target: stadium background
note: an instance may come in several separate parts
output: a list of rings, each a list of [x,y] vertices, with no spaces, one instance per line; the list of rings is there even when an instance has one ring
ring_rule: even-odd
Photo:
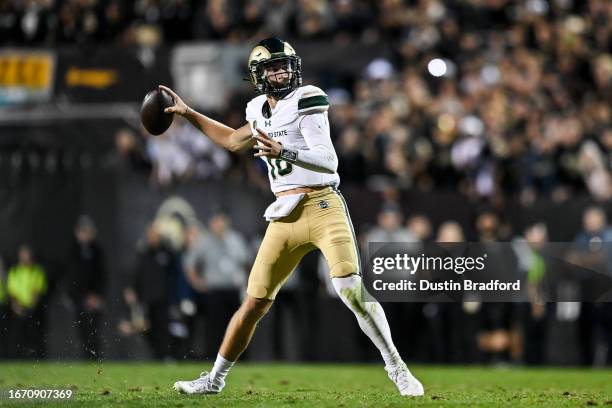
[[[550,241],[571,242],[583,232],[582,214],[592,204],[610,212],[610,170],[612,73],[611,32],[612,5],[604,1],[383,1],[179,1],[35,1],[1,3],[0,30],[3,46],[0,52],[0,253],[7,272],[17,261],[18,246],[28,243],[45,271],[48,287],[27,324],[37,328],[41,345],[25,349],[9,335],[16,320],[6,299],[2,300],[2,357],[77,358],[81,355],[75,309],[69,298],[69,256],[75,224],[84,213],[95,223],[105,258],[106,281],[99,325],[101,347],[90,358],[126,359],[152,357],[141,336],[120,331],[120,322],[129,316],[123,292],[131,283],[147,227],[156,219],[180,254],[180,229],[191,216],[182,204],[170,203],[170,217],[158,217],[161,203],[176,195],[186,200],[203,226],[222,207],[235,228],[253,248],[266,227],[260,214],[271,199],[263,166],[248,156],[231,156],[207,144],[180,119],[164,137],[150,138],[139,128],[138,109],[142,96],[158,83],[168,84],[198,109],[237,127],[243,123],[245,102],[253,95],[248,82],[242,82],[247,52],[255,41],[270,33],[289,40],[303,60],[305,82],[319,85],[330,97],[334,143],[339,155],[342,184],[361,242],[380,225],[380,213],[401,213],[408,234],[435,241],[440,225],[451,220],[459,223],[467,240],[509,240],[537,222],[546,224]],[[584,304],[566,313],[551,304],[531,333],[528,305],[509,305],[502,352],[485,352],[481,334],[489,330],[479,312],[469,313],[459,304],[387,304],[387,310],[399,350],[410,361],[446,363],[525,362],[529,344],[546,353],[530,363],[602,365],[609,361],[610,309]],[[342,305],[325,290],[315,254],[305,260],[291,293],[296,305],[279,303],[262,323],[247,357],[256,360],[283,359],[368,361],[377,358]],[[207,322],[197,322],[188,346],[180,339],[165,358],[202,358]],[[183,289],[171,289],[168,302],[177,303]],[[177,261],[171,288],[182,274]],[[344,339],[341,344],[329,341],[329,332]],[[423,218],[432,225],[428,233]]]

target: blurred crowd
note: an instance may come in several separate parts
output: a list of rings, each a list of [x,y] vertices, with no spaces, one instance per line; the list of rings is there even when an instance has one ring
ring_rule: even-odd
[[[528,204],[541,193],[561,202],[576,191],[587,191],[598,201],[612,198],[612,129],[610,125],[612,92],[612,4],[604,0],[472,0],[445,2],[438,0],[300,0],[250,0],[238,1],[140,0],[134,1],[98,0],[7,0],[0,3],[0,34],[5,45],[101,44],[108,43],[151,45],[196,40],[219,40],[247,44],[268,35],[321,42],[324,47],[355,43],[367,45],[383,44],[393,55],[373,60],[361,75],[349,78],[338,76],[331,64],[329,71],[317,77],[308,72],[308,55],[303,55],[305,75],[330,95],[333,132],[344,181],[369,182],[373,189],[388,181],[403,188],[427,189],[451,186],[470,196],[494,200],[508,193],[518,195]],[[227,170],[228,163],[221,153],[199,161],[209,168],[189,167],[174,143],[160,143],[148,152],[152,163],[163,163],[156,175],[161,184],[167,183],[177,173],[178,179]]]
[[[612,97],[612,28],[612,4],[597,0],[585,2],[552,2],[542,1],[508,2],[501,1],[453,3],[455,7],[435,1],[420,1],[415,8],[403,9],[400,2],[389,1],[380,3],[395,8],[387,17],[395,23],[386,38],[395,44],[396,55],[389,60],[380,59],[370,62],[363,77],[348,89],[329,89],[330,98],[341,108],[332,109],[332,120],[345,179],[359,179],[372,174],[384,175],[405,188],[455,187],[469,196],[495,199],[508,193],[519,195],[527,203],[540,193],[561,201],[576,191],[587,191],[597,200],[608,200],[612,195],[610,172],[612,139],[610,102]]]
[[[151,347],[152,354],[156,359],[207,357],[214,357],[224,334],[227,323],[240,304],[254,252],[246,238],[232,227],[230,218],[223,208],[214,209],[205,223],[198,221],[189,203],[177,196],[167,200],[147,227],[143,239],[139,242],[134,271],[129,274],[123,295],[130,312],[118,323],[119,335],[126,336],[143,333]]]
[[[199,131],[185,121],[177,121],[163,135],[156,137],[149,136],[147,132],[142,130],[138,132],[126,127],[118,130],[115,135],[115,147],[118,155],[131,170],[144,172],[150,174],[150,179],[153,185],[163,187],[182,181],[193,179],[197,180],[218,179],[225,175],[232,162],[228,152],[214,144],[210,139],[203,137]]]
[[[95,223],[87,216],[80,217],[75,225],[73,244],[62,265],[62,273],[53,277],[47,272],[45,262],[38,260],[32,248],[25,244],[20,247],[16,257],[4,256],[5,262],[0,264],[0,358],[45,358],[48,354],[48,332],[54,328],[57,332],[58,322],[51,320],[52,309],[77,330],[61,334],[71,349],[60,351],[72,357],[94,359],[148,357],[163,360],[204,359],[214,358],[228,322],[244,295],[250,268],[262,237],[247,237],[232,226],[231,216],[222,208],[213,209],[204,223],[199,220],[188,201],[176,196],[165,200],[132,250],[132,267],[113,277],[119,284],[121,295],[109,291],[105,254],[99,242]],[[557,259],[547,255],[546,249],[550,242],[546,224],[534,221],[522,231],[509,237],[499,214],[492,210],[482,210],[474,220],[475,242],[486,244],[508,239],[523,243],[522,249],[500,254],[505,260],[490,258],[489,262],[505,263],[502,280],[509,281],[526,276],[530,301],[518,303],[492,303],[466,296],[451,303],[419,301],[384,304],[400,352],[407,360],[438,363],[541,364],[581,364],[587,366],[612,365],[612,303],[594,303],[586,301],[548,303],[558,267]],[[311,361],[333,359],[368,361],[376,358],[374,351],[342,306],[331,284],[326,263],[322,255],[316,252],[303,261],[280,292],[264,325],[267,338],[266,353],[249,357]],[[435,226],[425,214],[405,215],[395,201],[387,200],[378,213],[375,224],[361,230],[358,239],[365,255],[369,242],[452,243],[466,242],[466,233],[460,224],[450,219]],[[592,206],[584,210],[581,231],[565,247],[561,259],[611,277],[612,261],[609,250],[594,251],[593,243],[612,243],[612,228],[602,207]],[[327,343],[329,330],[347,330],[342,351],[334,351]],[[582,273],[563,284],[562,289],[581,290],[589,278]],[[148,352],[141,349],[142,338],[148,345]],[[68,340],[76,334],[79,341]],[[493,248],[488,255],[496,256]]]
[[[472,198],[496,201],[513,194],[528,204],[542,194],[560,203],[576,192],[586,192],[601,202],[612,198],[612,128],[610,124],[612,93],[612,4],[602,0],[576,1],[566,0],[486,1],[476,0],[445,2],[435,0],[401,1],[316,0],[293,2],[279,0],[235,2],[219,0],[192,4],[186,1],[114,2],[62,2],[62,7],[82,10],[107,10],[119,7],[132,26],[142,24],[155,27],[164,41],[191,40],[253,41],[267,35],[318,41],[324,47],[353,43],[380,44],[392,52],[385,58],[374,58],[363,71],[353,76],[337,72],[332,63],[326,71],[309,72],[309,54],[302,54],[307,81],[322,87],[329,94],[334,142],[340,158],[340,172],[344,182],[365,184],[375,190],[390,184],[406,189],[453,188]],[[196,159],[205,168],[195,169],[182,154],[189,130],[181,130],[182,136],[172,135],[162,142],[147,141],[143,152],[153,166],[160,164],[153,177],[162,184],[195,176],[222,174],[237,169],[235,158],[229,161],[219,152]],[[243,125],[242,106],[238,104],[219,116],[233,126]],[[249,181],[261,186],[259,163],[241,167]],[[244,100],[253,95],[235,95],[235,100]],[[203,150],[212,151],[214,147],[202,146]],[[25,2],[35,8],[39,2]]]
[[[77,358],[85,358],[96,359],[100,358],[100,344],[101,314],[105,305],[107,285],[107,271],[105,265],[105,256],[97,238],[97,229],[94,222],[89,216],[83,215],[78,218],[74,227],[74,233],[67,250],[58,269],[62,273],[51,273],[52,269],[57,266],[39,257],[35,249],[29,243],[21,243],[14,257],[6,253],[1,254],[6,263],[0,262],[0,357],[9,358],[47,358],[47,352],[51,296],[58,293],[64,307],[63,320],[70,322],[70,327],[76,328],[79,346],[75,348]],[[55,327],[57,322],[50,322]]]

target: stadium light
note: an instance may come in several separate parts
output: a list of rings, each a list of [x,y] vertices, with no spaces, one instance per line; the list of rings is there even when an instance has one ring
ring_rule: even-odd
[[[440,77],[444,76],[447,72],[447,65],[445,61],[441,59],[437,58],[431,60],[428,64],[428,71],[432,76],[436,77]]]

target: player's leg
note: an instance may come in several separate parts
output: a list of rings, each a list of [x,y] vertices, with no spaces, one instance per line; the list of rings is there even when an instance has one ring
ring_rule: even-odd
[[[277,293],[304,255],[312,249],[306,246],[297,247],[292,250],[286,249],[284,241],[279,243],[277,239],[267,240],[265,238],[250,275],[246,298],[242,305],[232,318],[228,326],[224,339],[220,348],[219,354],[228,361],[236,361],[248,346],[257,324],[270,308]]]
[[[228,325],[218,354],[212,369],[210,373],[203,372],[199,378],[193,381],[177,381],[174,385],[174,389],[182,393],[193,394],[201,393],[203,394],[220,392],[223,388],[225,384],[225,379],[230,369],[238,358],[244,351],[248,345],[259,321],[266,313],[272,305],[273,300],[267,299],[258,299],[247,295],[240,307],[232,317]]]
[[[291,245],[291,226],[280,223],[271,223],[268,227],[249,277],[247,295],[241,306],[231,319],[226,331],[218,356],[210,373],[203,372],[199,379],[192,381],[177,381],[173,387],[178,391],[191,394],[196,393],[219,393],[225,385],[225,379],[230,369],[249,344],[258,322],[269,310],[278,291],[304,255],[314,247],[308,246],[299,246]]]
[[[311,207],[310,220],[314,231],[315,243],[321,250],[327,261],[334,288],[342,300],[356,315],[359,325],[380,351],[387,366],[399,365],[401,359],[393,343],[387,321],[381,306],[376,302],[363,303],[362,289],[360,273],[360,259],[356,241],[345,204],[339,193],[333,192],[327,195],[316,199],[326,204]]]
[[[309,219],[315,240],[315,245],[321,249],[327,261],[334,288],[344,303],[354,314],[362,331],[367,335],[379,350],[385,363],[385,367],[390,377],[396,384],[402,395],[423,395],[422,385],[412,375],[401,358],[392,340],[390,328],[383,309],[377,301],[364,302],[363,286],[360,274],[360,259],[357,243],[346,204],[339,192],[335,191],[324,196],[317,197],[318,203],[309,207],[310,212]]]
[[[424,392],[423,386],[411,373],[402,359],[393,343],[389,326],[382,306],[376,301],[364,301],[363,287],[360,274],[351,274],[353,275],[332,277],[332,282],[335,289],[344,303],[353,311],[362,330],[371,340],[379,350],[385,363],[385,369],[388,373],[390,379],[396,384],[401,395],[410,396],[422,396]]]
[[[256,327],[261,318],[268,312],[273,302],[271,299],[262,299],[254,298],[249,295],[247,295],[239,308],[232,317],[228,325],[221,345],[218,353],[225,359],[232,362],[236,361],[244,351],[250,342]]]

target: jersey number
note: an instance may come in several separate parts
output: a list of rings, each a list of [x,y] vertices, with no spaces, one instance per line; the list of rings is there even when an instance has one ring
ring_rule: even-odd
[[[274,159],[266,158],[270,166],[270,174],[273,180],[275,180],[279,177],[285,176],[291,173],[293,170],[292,164],[286,161],[279,159]]]

